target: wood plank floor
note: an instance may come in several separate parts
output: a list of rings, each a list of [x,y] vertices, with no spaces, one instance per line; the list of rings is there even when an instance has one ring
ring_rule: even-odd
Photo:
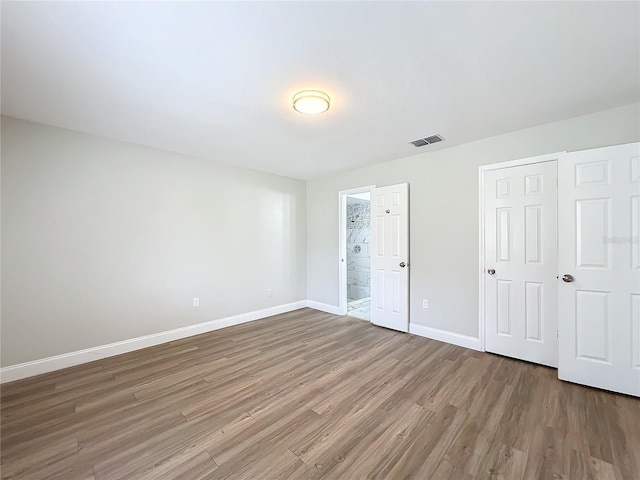
[[[305,309],[5,385],[1,393],[1,478],[86,480],[119,479],[349,479],[415,479],[419,480],[522,479],[640,479],[640,400],[558,381],[555,370],[379,328],[361,320]]]

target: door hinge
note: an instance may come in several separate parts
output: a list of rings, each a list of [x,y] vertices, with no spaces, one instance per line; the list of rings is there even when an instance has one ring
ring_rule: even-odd
[[[556,338],[559,338],[559,331],[560,330],[556,329]]]

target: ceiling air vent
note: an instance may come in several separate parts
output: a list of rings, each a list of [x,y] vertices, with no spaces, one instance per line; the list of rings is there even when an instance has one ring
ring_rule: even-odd
[[[416,147],[419,147],[435,143],[440,142],[444,140],[445,139],[438,134],[435,135],[433,135],[426,137],[410,142],[412,144]]]

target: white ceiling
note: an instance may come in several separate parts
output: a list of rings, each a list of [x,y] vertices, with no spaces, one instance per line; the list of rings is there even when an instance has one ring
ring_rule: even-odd
[[[244,3],[240,2],[2,2],[2,114],[303,179],[427,151],[634,102],[640,100],[640,2],[475,2],[329,2]],[[330,111],[320,116],[301,116],[291,108],[292,93],[307,87],[322,88],[334,98]],[[437,132],[447,139],[442,144],[416,148],[407,142]]]

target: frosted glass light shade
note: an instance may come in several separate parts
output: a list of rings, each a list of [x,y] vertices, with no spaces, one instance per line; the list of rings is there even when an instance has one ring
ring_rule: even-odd
[[[326,93],[315,90],[305,90],[295,94],[293,98],[293,108],[300,113],[311,115],[323,113],[329,109],[330,103],[330,98]]]

